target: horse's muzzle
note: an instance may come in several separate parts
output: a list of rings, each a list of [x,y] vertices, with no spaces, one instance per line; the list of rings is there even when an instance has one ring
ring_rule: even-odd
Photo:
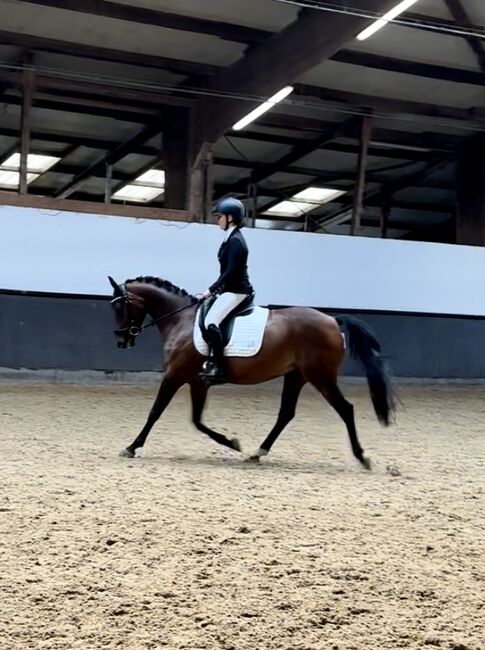
[[[114,335],[120,339],[117,342],[117,347],[123,349],[130,347],[134,347],[135,343],[135,339],[141,331],[139,327],[135,326],[131,326],[128,328],[114,330]]]

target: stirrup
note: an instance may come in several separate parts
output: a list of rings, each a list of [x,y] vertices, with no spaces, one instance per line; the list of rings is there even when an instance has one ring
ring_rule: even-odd
[[[227,381],[224,371],[216,364],[211,360],[207,360],[204,364],[200,376],[206,383],[215,384],[226,383]]]

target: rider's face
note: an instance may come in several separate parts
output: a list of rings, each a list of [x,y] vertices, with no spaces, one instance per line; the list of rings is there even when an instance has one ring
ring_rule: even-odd
[[[229,215],[227,215],[220,213],[217,216],[217,221],[218,225],[222,230],[226,230],[227,226],[228,228],[232,222],[232,217]]]

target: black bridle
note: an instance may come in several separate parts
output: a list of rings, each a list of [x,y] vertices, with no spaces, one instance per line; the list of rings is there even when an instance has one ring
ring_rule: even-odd
[[[149,323],[138,325],[135,322],[131,308],[132,304],[126,292],[122,295],[118,296],[111,300],[112,305],[123,302],[125,304],[127,311],[127,316],[129,320],[129,324],[123,328],[119,328],[114,331],[115,335],[124,337],[125,341],[118,341],[118,347],[125,348],[129,345],[130,347],[134,346],[136,337],[145,329],[154,325],[196,305],[200,304],[201,301],[192,302],[178,309],[151,320]]]

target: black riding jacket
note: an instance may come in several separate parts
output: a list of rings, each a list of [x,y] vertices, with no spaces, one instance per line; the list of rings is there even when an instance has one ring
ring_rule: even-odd
[[[236,227],[227,240],[223,242],[219,250],[218,255],[220,266],[220,275],[216,282],[211,285],[209,289],[211,293],[218,293],[229,292],[249,295],[254,291],[249,281],[247,266],[248,254],[248,249],[240,228]]]

